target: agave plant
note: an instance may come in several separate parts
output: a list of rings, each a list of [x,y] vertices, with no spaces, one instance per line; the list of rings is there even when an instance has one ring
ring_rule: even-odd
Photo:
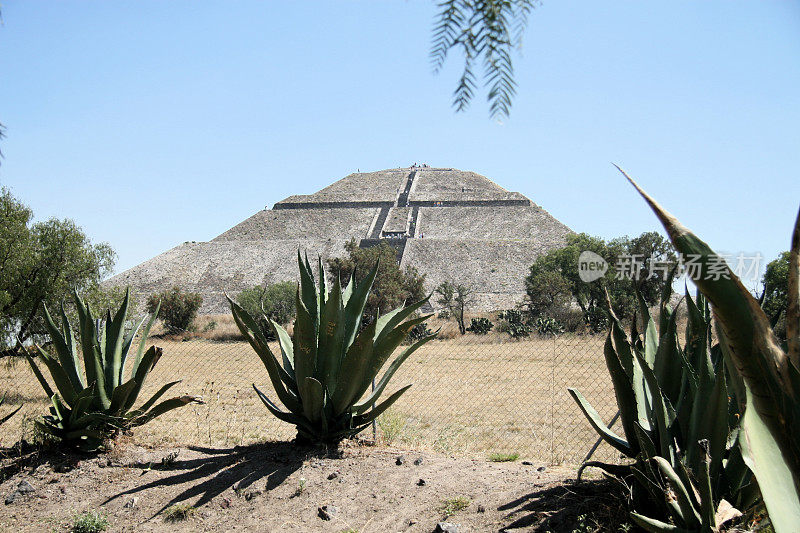
[[[378,269],[377,264],[360,284],[356,284],[352,276],[344,291],[338,278],[330,291],[327,287],[323,265],[319,260],[319,287],[316,282],[307,257],[303,261],[298,250],[300,282],[296,295],[297,313],[292,337],[275,321],[269,320],[278,340],[281,353],[281,363],[274,355],[258,325],[258,320],[229,298],[234,321],[264,363],[278,398],[287,411],[284,411],[253,384],[258,396],[273,415],[296,426],[299,440],[332,444],[358,433],[397,400],[411,385],[404,386],[378,404],[378,399],[401,364],[422,345],[434,338],[435,334],[425,336],[404,349],[393,361],[370,394],[361,400],[385,363],[414,327],[428,319],[430,315],[415,318],[411,316],[429,299],[386,313],[362,328],[362,314]]]
[[[786,313],[787,350],[782,349],[760,305],[731,270],[726,267],[723,276],[698,276],[695,282],[699,290],[709,300],[718,325],[721,348],[728,364],[741,378],[744,390],[744,412],[741,420],[739,441],[743,457],[756,478],[774,529],[779,533],[796,531],[800,522],[800,433],[797,429],[800,418],[800,213],[798,213],[791,241],[789,270],[788,305]],[[649,205],[665,228],[674,246],[681,254],[697,256],[702,273],[709,272],[710,266],[720,266],[720,257],[705,243],[659,205],[620,169]]]
[[[4,424],[7,421],[17,413],[18,411],[22,409],[23,405],[21,405],[7,415],[1,418],[0,419],[0,425]],[[5,400],[5,394],[0,400],[0,406],[2,406]]]
[[[688,317],[684,347],[678,342],[676,312],[669,307],[671,277],[662,296],[658,331],[645,302],[639,294],[639,309],[645,328],[641,337],[633,320],[630,338],[626,338],[620,322],[608,305],[611,323],[604,349],[605,358],[615,391],[625,437],[619,436],[604,425],[599,415],[576,389],[568,389],[591,424],[604,440],[635,462],[624,465],[607,464],[591,461],[581,466],[581,471],[588,466],[599,467],[616,476],[631,476],[636,480],[635,503],[640,512],[632,513],[633,520],[649,531],[674,531],[676,526],[682,530],[712,532],[733,515],[740,514],[734,506],[747,509],[757,501],[758,493],[738,447],[738,404],[735,385],[729,389],[725,363],[720,345],[712,343],[711,318],[708,304],[701,294],[696,301],[686,292]],[[644,516],[648,509],[658,517]]]
[[[79,320],[79,344],[73,334],[72,328],[62,305],[61,310],[62,329],[58,328],[46,306],[44,310],[45,325],[52,341],[56,354],[52,355],[40,346],[35,346],[39,357],[48,370],[57,392],[50,386],[31,355],[26,352],[27,359],[51,403],[50,413],[36,423],[43,432],[85,451],[95,450],[118,431],[141,425],[171,410],[200,400],[192,396],[179,396],[158,402],[165,392],[181,381],[168,382],[138,408],[133,408],[148,375],[162,356],[162,349],[152,346],[145,350],[146,341],[157,312],[152,315],[141,332],[141,340],[133,354],[131,348],[133,341],[146,319],[126,332],[125,327],[131,294],[127,290],[122,305],[112,318],[110,309],[98,329],[90,309],[77,294],[73,293]],[[81,358],[85,372],[80,372]]]

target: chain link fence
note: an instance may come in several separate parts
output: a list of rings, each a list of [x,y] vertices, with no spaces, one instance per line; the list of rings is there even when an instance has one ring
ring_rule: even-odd
[[[535,333],[515,340],[506,332],[494,330],[483,336],[469,332],[461,336],[453,321],[438,320],[431,328],[442,327],[438,338],[420,348],[406,361],[387,388],[389,393],[408,383],[414,384],[375,424],[374,433],[378,443],[406,448],[427,449],[450,455],[484,457],[493,454],[519,454],[520,458],[555,464],[579,464],[595,445],[598,438],[566,390],[574,386],[584,394],[607,422],[617,413],[614,393],[603,358],[604,336],[578,335],[540,336]],[[210,446],[242,445],[263,440],[288,440],[294,437],[293,427],[271,416],[252,390],[252,382],[274,399],[266,370],[252,349],[240,336],[229,316],[200,317],[195,332],[177,336],[155,335],[147,341],[163,348],[164,355],[152,371],[136,405],[142,402],[167,381],[184,380],[169,392],[202,396],[205,403],[174,410],[135,430],[136,441],[143,444],[192,444]],[[6,393],[6,402],[0,409],[0,416],[23,402],[24,409],[0,428],[0,445],[7,447],[21,438],[30,439],[35,417],[47,411],[49,403],[24,357],[0,358],[0,395]],[[593,459],[616,461],[619,454],[603,442],[593,453]],[[368,429],[363,435],[373,437]]]

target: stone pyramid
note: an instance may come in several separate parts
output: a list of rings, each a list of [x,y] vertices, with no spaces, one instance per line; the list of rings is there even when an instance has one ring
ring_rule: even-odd
[[[291,196],[254,215],[208,242],[186,242],[108,280],[107,285],[131,286],[133,290],[146,295],[175,286],[201,293],[203,297],[202,313],[223,313],[228,311],[223,293],[234,295],[243,289],[259,284],[297,279],[296,252],[298,248],[307,252],[310,258],[320,254],[323,259],[344,255],[345,242],[355,238],[361,247],[369,247],[385,241],[397,248],[400,267],[413,266],[426,276],[426,289],[431,290],[445,280],[470,285],[476,293],[475,311],[487,311],[512,307],[524,298],[524,279],[530,266],[538,256],[564,244],[566,236],[572,231],[522,194],[505,190],[487,178],[473,172],[416,165],[411,167],[352,174],[313,194]]]

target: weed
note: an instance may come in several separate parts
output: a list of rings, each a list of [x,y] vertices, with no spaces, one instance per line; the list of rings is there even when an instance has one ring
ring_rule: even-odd
[[[176,504],[169,507],[163,511],[163,517],[165,521],[172,522],[176,522],[183,521],[193,516],[197,509],[192,505],[188,503],[183,503],[181,504]]]
[[[72,533],[95,533],[105,531],[109,524],[107,517],[104,512],[100,512],[92,509],[74,515],[71,530]]]
[[[465,510],[471,503],[469,499],[462,496],[456,497],[443,501],[439,509],[443,514],[445,519],[458,513],[457,512]]]
[[[519,453],[513,452],[515,453],[493,453],[488,456],[489,461],[494,462],[511,462],[516,461],[519,457]]]
[[[299,496],[302,494],[306,491],[307,484],[307,480],[303,477],[301,477],[298,481],[298,485],[295,491],[294,496]]]
[[[406,418],[393,409],[390,408],[377,418],[377,424],[380,430],[382,438],[384,444],[391,445],[403,431],[407,423]]]

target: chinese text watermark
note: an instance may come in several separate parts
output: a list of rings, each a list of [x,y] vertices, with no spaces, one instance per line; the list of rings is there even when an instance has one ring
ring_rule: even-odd
[[[743,253],[735,254],[716,254],[705,257],[699,254],[679,254],[676,260],[667,260],[635,254],[625,254],[618,256],[614,265],[614,275],[616,279],[626,279],[636,280],[660,278],[665,281],[674,268],[676,279],[684,275],[693,281],[708,280],[731,279],[731,273],[742,280],[759,281],[763,256],[757,252],[749,254]],[[578,261],[578,272],[581,280],[588,283],[599,279],[605,275],[609,268],[608,262],[598,254],[590,251],[585,251],[580,254]]]

